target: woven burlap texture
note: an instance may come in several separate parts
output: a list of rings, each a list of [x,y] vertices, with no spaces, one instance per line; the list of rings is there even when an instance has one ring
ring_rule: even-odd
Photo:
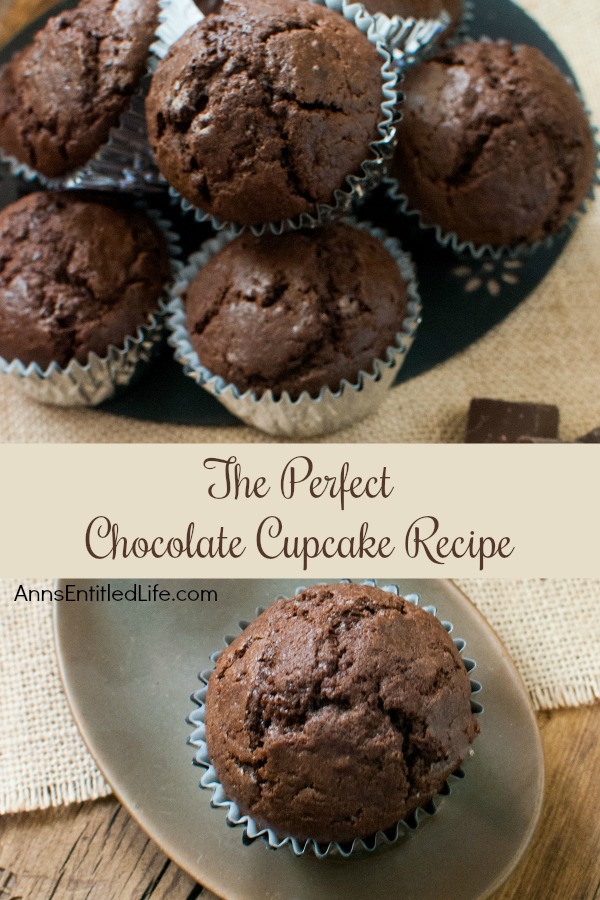
[[[110,791],[79,736],[60,685],[52,633],[52,608],[50,603],[13,601],[20,582],[0,579],[0,795],[0,813],[30,810],[107,796]],[[517,665],[536,709],[547,709],[591,703],[600,696],[600,620],[597,613],[600,600],[600,581],[501,581],[465,580],[457,582],[497,630]],[[25,587],[39,590],[53,586],[49,580],[24,582]]]
[[[380,410],[366,420],[324,440],[351,442],[457,442],[463,439],[468,404],[472,396],[491,396],[511,399],[558,403],[561,411],[561,436],[568,441],[600,424],[599,362],[600,358],[600,202],[596,202],[581,222],[572,241],[553,270],[529,298],[499,326],[466,351],[433,370],[391,391]],[[7,379],[0,379],[0,439],[7,441],[55,442],[238,442],[269,441],[268,437],[248,427],[183,427],[136,421],[99,412],[44,408],[22,395]],[[573,67],[595,121],[600,124],[600,68],[596,38],[600,30],[600,6],[597,0],[521,0],[521,4],[552,36]]]

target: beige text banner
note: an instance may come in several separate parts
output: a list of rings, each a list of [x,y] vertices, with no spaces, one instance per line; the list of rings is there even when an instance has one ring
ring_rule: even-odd
[[[3,512],[0,522],[0,570],[5,578],[54,572],[73,577],[319,577],[428,577],[600,577],[600,505],[599,450],[593,446],[308,445],[257,446],[7,445],[1,447]]]

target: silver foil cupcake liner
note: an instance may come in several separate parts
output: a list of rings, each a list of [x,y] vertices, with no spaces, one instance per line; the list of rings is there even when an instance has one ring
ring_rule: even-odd
[[[395,63],[400,72],[410,66],[433,55],[442,47],[450,46],[468,39],[474,8],[472,0],[463,0],[463,9],[461,18],[450,38],[445,41],[444,36],[451,23],[451,18],[444,9],[437,18],[419,19],[414,17],[388,16],[383,13],[373,13],[376,28],[381,38],[390,50]]]
[[[210,656],[212,666],[198,674],[203,686],[190,697],[197,707],[186,720],[195,728],[188,739],[188,743],[195,748],[194,764],[205,769],[200,781],[200,787],[212,792],[211,807],[226,810],[226,823],[232,827],[241,826],[243,830],[242,840],[248,844],[260,839],[271,849],[276,850],[285,847],[298,857],[311,853],[319,859],[331,857],[346,859],[372,853],[381,848],[393,845],[413,834],[423,822],[435,815],[443,799],[452,793],[452,786],[465,777],[462,766],[449,776],[441,790],[435,797],[405,820],[401,820],[384,831],[345,843],[332,842],[320,843],[312,839],[301,841],[291,837],[280,837],[270,828],[262,827],[250,816],[242,813],[237,804],[228,798],[211,761],[205,738],[205,705],[209,678],[214,670],[221,651],[217,651]],[[484,707],[476,698],[482,690],[482,685],[471,677],[477,663],[464,655],[466,640],[453,637],[453,642],[461,656],[470,680],[471,690],[471,710],[476,717],[483,713]],[[381,585],[381,589],[399,596],[416,605],[420,605],[420,594],[401,594],[397,585]],[[435,616],[450,635],[453,631],[453,625],[449,621],[440,619],[434,606],[429,605],[420,607]],[[224,639],[225,647],[230,645],[237,635],[226,635]],[[376,580],[368,579],[358,583],[378,587]],[[240,633],[249,625],[249,621],[243,620],[238,623]],[[256,616],[260,615],[265,609],[260,606],[256,611]],[[299,594],[305,587],[299,586],[294,593]],[[351,583],[349,579],[344,579],[339,583]],[[475,754],[471,747],[470,756]]]
[[[170,332],[169,343],[175,350],[175,358],[184,368],[185,374],[214,396],[232,413],[246,423],[272,435],[291,438],[304,438],[333,432],[349,425],[372,413],[381,403],[392,384],[412,344],[420,321],[422,307],[417,288],[416,273],[410,256],[402,250],[399,241],[367,223],[345,220],[354,227],[361,228],[380,240],[396,262],[407,285],[408,305],[402,331],[397,334],[395,344],[389,347],[383,360],[374,360],[372,372],[360,371],[355,382],[343,381],[335,392],[325,385],[315,398],[305,391],[296,399],[291,399],[287,391],[276,397],[271,389],[258,396],[254,390],[242,391],[204,367],[189,338],[183,296],[188,286],[208,260],[238,235],[234,229],[223,231],[205,243],[199,251],[191,256],[171,290],[167,321]]]
[[[434,53],[450,23],[450,17],[444,11],[438,18],[428,19],[403,18],[399,16],[389,17],[381,12],[374,15],[375,25],[383,40],[389,48],[397,68],[401,71],[405,68]]]
[[[191,27],[206,18],[201,10],[196,6],[194,0],[159,0],[159,11],[158,20],[159,24],[155,35],[156,39],[150,48],[151,56],[150,69],[153,73],[159,60],[165,57],[170,47],[174,43]]]
[[[26,394],[41,403],[70,407],[93,407],[113,397],[139,378],[158,351],[164,339],[165,329],[166,299],[161,297],[156,309],[132,336],[127,336],[120,346],[111,345],[103,357],[90,352],[87,363],[83,364],[74,359],[64,368],[53,362],[45,369],[35,363],[25,364],[18,360],[7,361],[0,356],[0,376],[10,377]],[[152,210],[143,210],[160,229],[168,242],[172,279],[176,279],[181,267],[178,257],[180,253],[178,238],[170,223]]]
[[[390,51],[382,38],[374,18],[366,12],[362,5],[345,0],[310,0],[316,4],[332,9],[341,14],[361,31],[377,49],[383,60],[381,68],[382,88],[381,119],[377,127],[379,138],[370,144],[371,157],[361,164],[359,173],[346,176],[345,185],[334,192],[333,203],[316,205],[314,213],[303,213],[295,217],[256,226],[243,226],[237,223],[222,222],[192,204],[173,188],[169,186],[169,193],[173,201],[179,203],[184,212],[193,212],[197,222],[209,222],[216,231],[229,227],[237,233],[247,230],[258,236],[268,231],[274,234],[305,228],[311,228],[338,218],[348,213],[354,204],[380,183],[386,170],[386,164],[392,155],[396,139],[396,125],[399,120],[397,108],[402,96],[398,89],[398,74]],[[156,33],[157,40],[151,47],[151,51],[159,60],[164,57],[172,44],[187,31],[189,27],[205,18],[190,0],[160,0],[159,28]]]
[[[587,210],[589,203],[595,199],[595,189],[600,183],[600,143],[598,139],[599,130],[591,121],[591,113],[579,90],[570,78],[564,76],[575,92],[586,114],[596,150],[595,172],[586,197],[578,208],[558,231],[530,244],[522,243],[513,247],[504,247],[487,244],[476,244],[472,241],[461,240],[455,232],[446,232],[438,225],[431,225],[424,222],[422,211],[411,206],[408,196],[401,191],[397,181],[393,176],[387,173],[383,180],[389,199],[396,203],[399,211],[406,216],[417,219],[419,229],[426,232],[433,232],[437,243],[444,248],[449,248],[459,256],[464,256],[475,259],[491,259],[497,261],[504,259],[526,259],[542,249],[550,249],[556,241],[565,238],[574,231],[578,223]],[[448,47],[473,40],[469,36],[463,41],[452,42]],[[489,40],[485,36],[476,40]]]

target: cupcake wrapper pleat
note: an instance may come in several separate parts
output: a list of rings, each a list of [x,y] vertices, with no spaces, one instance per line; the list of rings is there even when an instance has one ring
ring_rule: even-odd
[[[73,359],[64,370],[54,362],[44,371],[35,362],[27,366],[18,361],[7,362],[0,357],[0,372],[13,378],[27,395],[42,403],[64,406],[95,406],[109,399],[137,378],[154,356],[162,340],[164,332],[164,308],[160,308],[151,317],[147,325],[141,326],[135,336],[127,339],[122,347],[110,347],[105,357],[101,358],[91,353],[85,366]]]
[[[472,38],[472,25],[475,7],[474,0],[463,0],[463,6],[462,15],[455,31],[448,42],[448,47],[457,44],[463,43]]]
[[[382,13],[377,13],[374,17],[377,30],[390,50],[397,68],[401,70],[421,60],[434,51],[450,23],[450,18],[444,11],[438,18],[428,19],[403,18],[399,16],[389,17]]]
[[[445,40],[445,34],[451,23],[450,17],[444,9],[437,18],[425,19],[404,18],[400,16],[389,17],[382,13],[375,14],[376,24],[382,38],[390,48],[396,64],[400,70],[404,69],[434,55],[442,47],[452,46],[466,41],[469,37],[474,8],[473,0],[464,0],[461,18],[449,39]]]
[[[175,11],[174,0],[159,0],[159,25],[156,32],[156,41],[152,44],[150,49],[152,54],[150,66],[152,70],[155,70],[158,60],[164,58],[170,46],[178,40],[191,27],[204,19],[204,15],[192,0],[177,0]]]

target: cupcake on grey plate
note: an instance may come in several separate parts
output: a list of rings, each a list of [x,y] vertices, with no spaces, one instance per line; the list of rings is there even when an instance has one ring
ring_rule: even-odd
[[[588,117],[577,95],[560,71],[536,49],[525,46],[514,47],[505,41],[481,41],[455,47],[415,67],[406,75],[404,115],[392,168],[395,185],[392,192],[406,211],[417,211],[423,225],[435,227],[440,242],[475,254],[516,252],[550,241],[572,218],[591,191],[596,171],[596,148]]]
[[[156,174],[147,144],[140,91],[158,18],[157,0],[117,0],[113,4],[101,0],[83,0],[78,6],[50,19],[26,48],[14,55],[0,73],[0,149],[13,163],[13,170],[52,181],[54,186],[119,187],[138,186]],[[117,128],[123,117],[122,129]]]
[[[187,30],[171,47],[156,67],[146,104],[149,137],[159,169],[188,209],[194,206],[200,218],[211,217],[216,225],[227,222],[262,230],[269,225],[275,230],[314,224],[349,208],[352,198],[380,179],[385,159],[390,155],[395,133],[396,80],[387,50],[379,40],[369,38],[353,21],[326,6],[301,0],[229,0],[217,11]],[[364,32],[373,23],[370,16],[362,15]],[[176,2],[166,7],[165,16],[178,11]]]
[[[334,430],[367,414],[377,406],[400,366],[417,326],[420,308],[412,264],[395,241],[374,230],[341,222],[300,232],[257,237],[247,232],[232,240],[233,234],[223,233],[192,258],[174,292],[169,319],[177,359],[184,364],[187,372],[239,417],[271,433],[301,436]]]
[[[431,802],[468,756],[479,726],[471,704],[472,687],[465,663],[443,624],[432,614],[393,592],[365,584],[340,583],[307,588],[292,598],[278,600],[249,625],[219,656],[205,695],[204,728],[207,756],[226,797],[237,806],[237,816],[249,816],[257,828],[272,832],[271,847],[292,838],[299,849],[319,849],[322,856],[344,845],[369,847],[368,837],[380,835]]]
[[[148,217],[77,193],[45,192],[27,195],[0,212],[0,371],[13,375],[27,391],[40,400],[59,403],[93,405],[113,395],[118,387],[129,383],[147,361],[164,333],[162,299],[170,276],[169,253],[164,235]]]

